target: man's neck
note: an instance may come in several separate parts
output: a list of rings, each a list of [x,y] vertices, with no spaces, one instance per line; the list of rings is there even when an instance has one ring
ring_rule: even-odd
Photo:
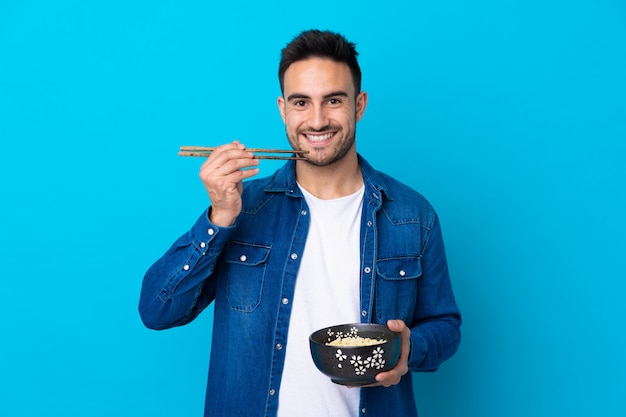
[[[326,166],[316,166],[305,161],[297,161],[296,166],[296,177],[299,185],[316,197],[322,199],[334,199],[355,193],[360,189],[363,184],[363,179],[356,152],[350,152],[344,156],[341,160]]]

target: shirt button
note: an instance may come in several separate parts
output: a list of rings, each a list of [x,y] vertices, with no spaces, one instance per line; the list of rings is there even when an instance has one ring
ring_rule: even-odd
[[[291,257],[292,260],[296,260],[298,257],[299,256],[295,253],[292,253],[290,257]]]
[[[277,345],[276,343],[276,349],[278,350],[282,350],[282,346],[283,348],[282,344],[278,343]]]
[[[282,304],[286,305],[286,303],[287,305],[289,301],[288,298],[283,298],[282,300]]]
[[[215,232],[213,228],[209,228],[207,232],[210,236],[214,235]]]
[[[366,317],[367,315],[367,311],[363,310],[362,311],[361,313],[363,317]]]
[[[185,264],[183,268],[185,271],[189,270],[190,266],[187,264],[186,265]]]
[[[241,255],[239,259],[240,259],[241,262],[246,262],[247,258],[247,256],[245,255]]]
[[[271,396],[275,395],[275,391],[274,389],[270,389],[269,393]]]
[[[371,272],[371,268],[369,267],[365,267],[364,270],[364,272],[369,274]]]
[[[206,243],[205,242],[201,242],[200,245],[201,248],[205,248],[206,247]]]
[[[361,411],[362,414],[365,414],[366,412],[366,408],[362,408]]]
[[[371,227],[373,223],[371,222],[373,221],[368,221],[367,224],[368,227]]]
[[[307,216],[307,211],[306,210],[302,210],[301,213],[301,215],[305,216],[306,214]]]
[[[400,270],[399,273],[400,276],[402,277],[406,276],[406,272],[404,270]]]

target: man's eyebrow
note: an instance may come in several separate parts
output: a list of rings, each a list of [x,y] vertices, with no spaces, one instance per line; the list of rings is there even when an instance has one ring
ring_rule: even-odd
[[[306,95],[298,93],[293,93],[295,94],[292,94],[287,97],[287,101],[290,101],[298,99],[309,99],[310,97]]]
[[[325,95],[324,96],[325,99],[333,97],[337,97],[339,96],[344,97],[348,97],[348,96],[347,92],[343,91],[334,91],[336,92],[332,92]]]
[[[348,96],[347,92],[339,90],[340,91],[334,91],[330,93],[325,94],[322,98],[327,99],[333,97],[348,97]],[[299,93],[296,93],[292,94],[287,97],[287,101],[289,101],[301,99],[310,99],[311,97],[307,95]]]

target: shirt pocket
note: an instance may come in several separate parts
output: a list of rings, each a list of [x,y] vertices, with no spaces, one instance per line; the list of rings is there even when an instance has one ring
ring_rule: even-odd
[[[384,323],[390,319],[403,319],[408,325],[413,319],[417,301],[417,292],[419,279],[422,275],[421,258],[418,256],[402,256],[382,259],[377,260],[377,274],[375,300],[375,314],[379,322]]]
[[[271,247],[262,245],[237,242],[229,242],[224,249],[225,262],[228,268],[228,274],[227,297],[230,307],[235,310],[245,312],[251,312],[260,304],[267,263]]]

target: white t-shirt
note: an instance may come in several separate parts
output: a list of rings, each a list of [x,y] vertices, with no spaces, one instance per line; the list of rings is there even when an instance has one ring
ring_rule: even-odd
[[[285,363],[279,395],[278,417],[318,417],[329,416],[338,417],[358,415],[360,389],[346,387],[334,383],[316,368],[310,355],[309,335],[320,328],[345,323],[356,323],[360,321],[360,229],[364,187],[354,194],[331,200],[321,200],[300,187],[308,204],[311,223],[297,278],[287,341]]]

